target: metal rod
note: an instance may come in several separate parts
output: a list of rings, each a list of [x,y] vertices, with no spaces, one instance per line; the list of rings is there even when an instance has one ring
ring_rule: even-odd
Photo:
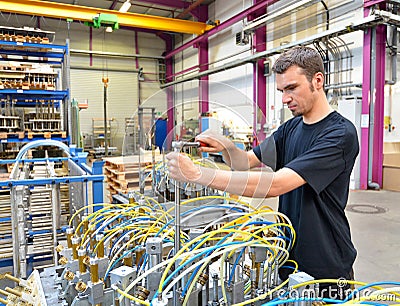
[[[180,183],[179,181],[175,181],[175,187],[174,185],[175,195],[174,201],[175,215],[175,228],[174,249],[174,254],[176,255],[180,249],[180,226],[181,228],[180,219],[180,206],[181,202],[180,193]],[[174,286],[173,295],[173,300],[174,306],[178,306],[178,295],[177,290],[179,286],[178,283]],[[179,153],[181,148],[180,146],[176,146],[175,148],[174,146],[174,152],[178,152]],[[177,268],[176,266],[175,269]],[[178,274],[177,277],[179,276]]]
[[[103,78],[104,86],[104,94],[103,99],[104,105],[103,103],[104,111],[104,141],[105,155],[107,158],[108,154],[108,134],[107,120],[108,122],[107,115],[107,94],[108,82],[108,78]]]

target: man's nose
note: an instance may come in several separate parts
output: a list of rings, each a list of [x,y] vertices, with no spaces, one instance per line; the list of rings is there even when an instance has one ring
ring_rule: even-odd
[[[282,96],[282,103],[285,104],[286,104],[292,101],[292,100],[291,96],[285,93],[283,93]]]

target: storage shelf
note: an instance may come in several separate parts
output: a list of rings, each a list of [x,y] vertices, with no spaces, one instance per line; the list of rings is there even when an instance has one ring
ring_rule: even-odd
[[[25,137],[20,139],[18,138],[14,138],[0,139],[0,143],[26,143],[35,140],[47,140],[49,139],[58,141],[62,142],[66,142],[68,143],[70,142],[70,138],[69,136],[64,138],[62,137],[50,137],[50,138],[42,136],[34,136],[31,138]]]
[[[68,73],[64,64],[68,55],[68,45],[59,45],[44,43],[23,42],[0,40],[0,65],[4,67],[0,71],[5,79],[10,75],[15,75],[23,80],[16,82],[5,82],[0,91],[0,106],[4,114],[11,115],[6,117],[20,116],[21,120],[16,127],[9,128],[10,123],[6,122],[0,128],[0,142],[4,144],[9,143],[25,143],[30,141],[51,139],[69,143],[70,141],[67,118],[70,111],[68,102],[70,93],[66,83]],[[42,125],[44,115],[49,113],[51,118],[44,120],[52,125]],[[60,122],[60,126],[54,126],[52,119]],[[39,68],[27,63],[39,63]],[[12,63],[4,63],[10,61],[20,62],[16,65]],[[29,71],[34,67],[40,72]],[[40,79],[34,79],[37,74]]]
[[[35,98],[36,99],[40,98],[41,99],[48,99],[61,100],[69,96],[69,91],[67,90],[33,90],[11,89],[0,89],[0,98],[7,98],[8,94],[11,98],[16,98],[21,97],[19,98],[29,99],[29,97]]]

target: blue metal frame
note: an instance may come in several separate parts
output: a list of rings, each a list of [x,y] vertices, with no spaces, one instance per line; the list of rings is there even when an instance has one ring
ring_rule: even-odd
[[[68,97],[69,95],[69,91],[67,90],[33,90],[11,89],[1,89],[0,92],[0,98],[3,98],[9,95],[13,98],[22,97],[20,98],[27,99],[32,98],[37,99],[44,100],[42,99],[62,100]]]
[[[85,171],[86,175],[80,176],[59,177],[51,178],[31,179],[0,181],[0,187],[10,188],[17,186],[32,186],[52,184],[81,182],[86,183],[92,181],[93,204],[104,203],[103,185],[105,176],[103,174],[103,169],[104,161],[94,161],[92,167],[90,167],[86,164],[86,160],[88,153],[83,152],[82,148],[70,147],[67,146],[63,143],[52,140],[39,140],[28,143],[21,149],[16,159],[12,160],[0,160],[0,164],[17,163],[23,162],[26,163],[30,163],[48,161],[61,161],[70,160],[77,164],[81,169]],[[68,157],[58,157],[27,159],[25,156],[28,150],[37,146],[45,145],[45,144],[59,147],[64,150]],[[43,260],[42,256],[37,259],[38,255],[46,255],[46,253],[34,254],[28,258],[28,272],[32,271],[34,262]],[[0,267],[11,267],[13,259],[11,258],[0,259]],[[29,234],[30,237],[46,232],[47,230],[34,232],[30,230]],[[1,218],[0,222],[9,222],[12,218]],[[53,256],[47,256],[46,259],[51,259]],[[100,209],[102,207],[96,207],[96,209]]]
[[[42,158],[24,159],[20,159],[19,161],[24,162],[43,162],[47,161],[54,162],[59,162],[68,160],[70,158],[64,157],[53,157],[51,158]],[[0,159],[0,165],[5,164],[12,164],[16,162],[17,162],[17,160],[15,159],[8,159],[6,160]]]
[[[19,47],[23,46],[24,47],[41,48],[57,50],[61,50],[66,53],[67,47],[68,46],[62,45],[49,44],[31,43],[18,42],[8,41],[0,41],[0,46],[3,45]]]
[[[91,181],[96,182],[100,181],[103,182],[104,180],[104,175],[87,175],[83,176],[79,176],[61,177],[54,178],[36,179],[14,180],[0,181],[0,187],[26,186],[34,186],[50,184],[66,183],[83,182],[87,182]]]
[[[1,138],[0,143],[25,143],[36,140],[44,140],[48,139],[43,137],[42,136],[33,134],[31,139],[25,136],[25,137],[20,139],[18,138],[13,138],[11,137],[6,139],[2,139]],[[70,142],[70,138],[68,135],[66,138],[58,137],[51,137],[52,140],[69,143]],[[55,134],[61,134],[61,132],[57,133]],[[40,134],[45,134],[43,133],[37,133]]]
[[[57,63],[61,63],[64,56],[64,53],[46,52],[29,52],[29,56],[33,57],[37,57],[56,58],[61,60]],[[21,56],[26,55],[26,50],[8,50],[0,49],[0,54],[10,55]]]

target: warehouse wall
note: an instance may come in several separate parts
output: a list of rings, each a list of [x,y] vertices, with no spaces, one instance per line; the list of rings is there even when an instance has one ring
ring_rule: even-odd
[[[113,146],[117,146],[119,151],[121,151],[125,130],[125,118],[134,116],[137,111],[139,96],[139,87],[137,74],[139,67],[143,68],[145,81],[140,81],[140,99],[142,103],[151,97],[151,104],[156,107],[159,112],[163,112],[166,107],[165,93],[159,90],[158,75],[158,61],[154,59],[125,57],[115,57],[93,56],[71,52],[71,99],[75,98],[80,102],[87,100],[90,108],[80,111],[81,132],[85,134],[92,134],[92,118],[103,118],[103,89],[102,76],[109,76],[107,117],[113,118],[112,125]],[[92,51],[109,52],[124,54],[142,54],[148,56],[161,56],[165,49],[165,43],[154,34],[146,33],[137,33],[137,47],[135,43],[135,31],[119,30],[107,34],[103,29],[92,29]],[[69,32],[66,21],[47,18],[35,18],[3,13],[0,17],[0,25],[18,27],[28,26],[33,27],[39,27],[43,30],[56,32],[55,44],[65,44],[66,38],[70,37],[70,49],[90,51],[90,28],[79,22],[71,22]]]

